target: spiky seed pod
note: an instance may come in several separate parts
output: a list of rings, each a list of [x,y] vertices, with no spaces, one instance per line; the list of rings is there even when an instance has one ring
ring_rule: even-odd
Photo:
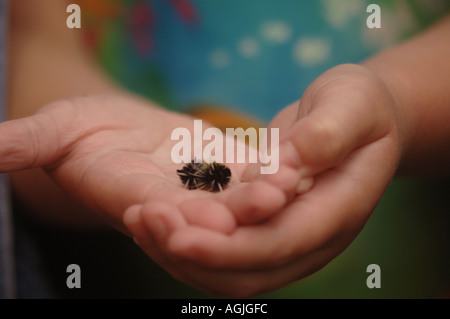
[[[229,184],[231,177],[231,170],[226,166],[222,164],[214,162],[210,163],[203,161],[201,163],[197,163],[193,160],[192,162],[187,164],[181,169],[176,171],[185,187],[186,188],[191,190],[196,189],[206,190],[212,192],[222,191]]]

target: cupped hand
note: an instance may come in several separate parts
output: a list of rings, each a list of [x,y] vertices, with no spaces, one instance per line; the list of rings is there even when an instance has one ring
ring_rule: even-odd
[[[183,210],[175,210],[165,203],[157,202],[132,207],[125,213],[125,222],[144,251],[177,278],[209,293],[237,297],[248,297],[277,289],[291,282],[305,277],[323,267],[347,247],[362,229],[395,173],[401,155],[402,143],[402,129],[395,96],[384,83],[365,67],[356,65],[342,65],[328,71],[311,84],[300,101],[286,108],[273,121],[270,126],[280,128],[280,170],[274,175],[258,176],[253,166],[248,166],[242,177],[248,181],[246,185],[248,193],[235,193],[235,197],[256,198],[265,203],[270,193],[267,184],[284,194],[284,202],[279,209],[272,207],[268,209],[264,217],[247,220],[244,216],[258,215],[260,211],[253,203],[235,208],[237,228],[231,233],[220,232],[195,222],[188,222]],[[225,201],[225,207],[239,206],[234,202]]]
[[[193,131],[193,118],[161,109],[137,97],[126,94],[116,95],[93,95],[54,102],[42,108],[33,116],[5,122],[0,124],[0,172],[8,172],[37,167],[42,167],[58,185],[93,211],[97,212],[108,222],[121,231],[128,233],[122,222],[124,212],[131,206],[157,202],[165,203],[176,209],[178,204],[183,203],[184,222],[191,222],[224,233],[233,232],[236,226],[234,213],[223,204],[230,196],[236,198],[235,202],[241,202],[248,206],[261,206],[261,215],[265,210],[278,209],[284,204],[284,194],[267,183],[261,182],[257,188],[269,189],[266,203],[246,198],[237,198],[241,194],[238,190],[247,185],[240,185],[240,177],[246,165],[229,163],[232,175],[230,190],[225,191],[212,201],[210,192],[197,190],[191,191],[184,188],[176,172],[184,164],[176,164],[171,157],[171,150],[176,141],[171,141],[171,134],[174,128],[183,127]],[[212,211],[204,218],[206,211]],[[241,209],[239,204],[235,210]],[[204,123],[204,128],[209,127]]]

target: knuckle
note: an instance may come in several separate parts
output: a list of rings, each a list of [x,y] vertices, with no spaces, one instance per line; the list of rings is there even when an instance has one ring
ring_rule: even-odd
[[[37,114],[41,113],[54,114],[54,113],[71,114],[75,111],[75,100],[73,99],[60,99],[62,100],[57,100],[47,104],[41,107],[37,112]]]
[[[343,145],[341,136],[342,136],[344,129],[339,123],[333,119],[329,118],[328,119],[314,120],[310,121],[305,131],[304,136],[305,147],[307,148],[304,153],[315,162],[328,162],[337,160],[342,149]]]

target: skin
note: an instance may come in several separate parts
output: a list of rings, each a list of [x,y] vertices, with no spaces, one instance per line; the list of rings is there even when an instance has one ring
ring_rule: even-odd
[[[280,168],[277,174],[260,176],[257,165],[230,164],[233,174],[232,186],[220,194],[184,190],[174,172],[181,167],[170,160],[171,132],[176,127],[192,128],[193,118],[166,111],[119,88],[100,73],[90,61],[73,34],[55,34],[44,19],[12,30],[12,62],[10,121],[0,124],[0,172],[25,171],[11,175],[14,189],[25,202],[29,203],[36,218],[70,225],[91,223],[85,216],[97,216],[133,238],[147,254],[175,277],[211,294],[235,297],[247,297],[270,291],[307,276],[323,267],[349,245],[364,226],[394,175],[398,172],[408,174],[412,172],[448,174],[450,127],[450,94],[446,86],[450,72],[450,44],[446,40],[450,27],[449,16],[425,33],[404,44],[382,53],[360,65],[340,65],[326,72],[313,82],[299,101],[285,108],[269,125],[280,129]],[[33,32],[44,34],[51,46],[32,40]],[[69,206],[76,202],[75,210],[64,216],[57,208]],[[18,0],[13,9],[18,16],[25,13]],[[39,81],[44,71],[57,82]],[[61,78],[58,69],[75,76]],[[61,37],[68,42],[63,45],[53,39]],[[65,53],[55,60],[55,50]],[[28,94],[22,94],[24,86]]]
[[[386,109],[384,105],[393,105],[393,100],[387,90],[377,78],[363,67],[352,65],[344,65],[331,70],[316,81],[305,94],[301,102],[288,107],[276,117],[271,125],[278,126],[283,133],[280,154],[283,168],[296,170],[301,179],[314,176],[314,186],[306,193],[296,195],[270,217],[257,224],[239,224],[231,235],[199,227],[191,221],[183,220],[183,202],[178,207],[180,213],[176,214],[169,204],[162,203],[131,207],[125,214],[125,222],[136,237],[139,244],[151,257],[159,262],[177,277],[213,294],[223,294],[235,297],[246,297],[276,289],[294,280],[302,278],[320,269],[347,247],[363,227],[393,176],[399,160],[399,147],[398,134],[392,110]],[[254,196],[261,199],[270,194],[261,190]],[[349,137],[340,125],[351,125]],[[255,180],[273,180],[275,176],[266,176]],[[235,202],[226,202],[223,206],[242,205]],[[334,106],[345,105],[345,113]],[[348,92],[356,92],[350,99]]]

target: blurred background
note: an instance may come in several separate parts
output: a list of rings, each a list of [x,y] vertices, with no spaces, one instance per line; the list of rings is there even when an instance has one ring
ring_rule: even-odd
[[[416,34],[434,22],[450,8],[450,0],[389,0],[381,1],[363,0],[279,1],[263,0],[169,0],[74,0],[67,2],[79,4],[82,12],[82,29],[84,42],[103,70],[123,86],[169,109],[190,113],[207,120],[217,127],[264,126],[283,108],[301,97],[302,93],[314,79],[329,68],[342,63],[357,63]],[[264,296],[268,298],[450,298],[450,184],[448,179],[395,179],[362,232],[345,251],[322,270],[310,277]],[[130,239],[115,231],[94,232],[56,229],[34,224],[16,214],[17,224],[16,235],[19,248],[18,275],[21,285],[29,288],[23,297],[98,298],[192,298],[208,296],[175,280],[140,251]],[[66,266],[73,263],[78,264],[82,272],[82,288],[69,290],[66,286]],[[382,29],[369,29],[366,24],[368,4],[381,5]],[[381,289],[370,289],[366,286],[367,268],[371,263],[381,266]],[[14,209],[19,212],[28,209],[15,198]],[[45,276],[35,277],[29,274],[30,269]],[[36,260],[31,266],[20,260]]]

